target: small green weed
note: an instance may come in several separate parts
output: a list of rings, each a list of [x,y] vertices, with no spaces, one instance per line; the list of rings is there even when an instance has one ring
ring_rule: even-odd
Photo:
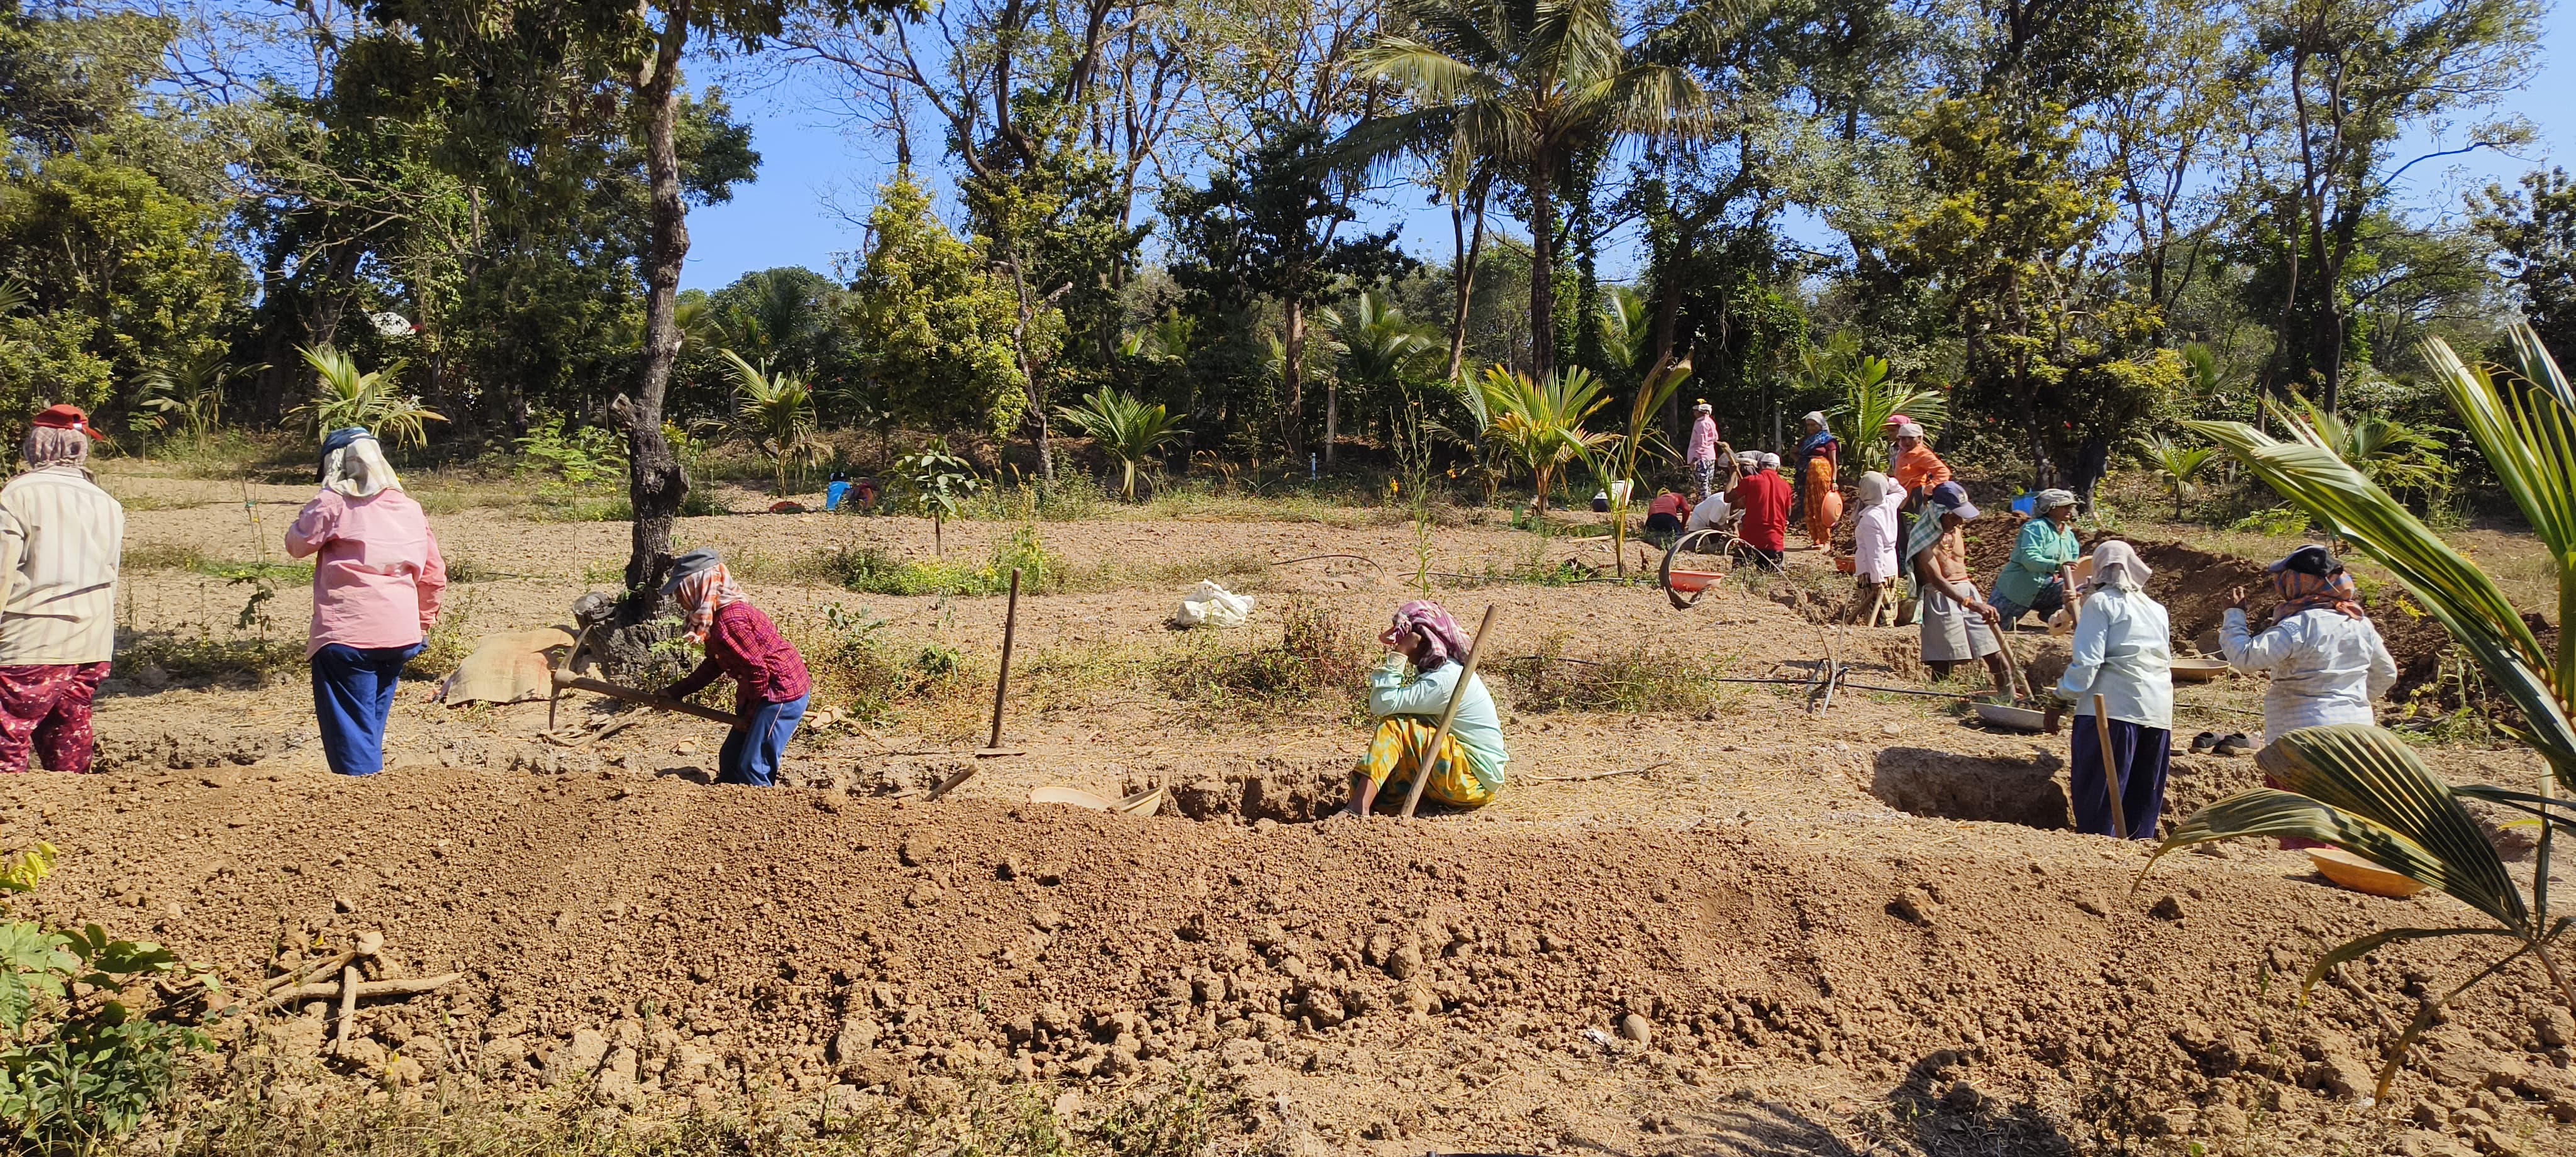
[[[181,980],[199,974],[158,944],[114,940],[96,923],[77,930],[48,929],[34,922],[0,922],[0,1123],[15,1134],[15,1150],[37,1153],[85,1153],[133,1132],[164,1100],[173,1086],[183,1054],[211,1050],[210,1037],[181,1018],[179,1007],[154,1000],[155,981],[185,998]],[[30,891],[50,872],[56,852],[41,842],[0,870],[0,894]]]
[[[2275,537],[2296,536],[2306,532],[2310,524],[2306,513],[2295,508],[2284,506],[2255,511],[2227,527],[2231,531],[2254,533]]]

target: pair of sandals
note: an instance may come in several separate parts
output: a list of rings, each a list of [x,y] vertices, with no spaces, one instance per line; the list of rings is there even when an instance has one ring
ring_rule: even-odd
[[[2253,750],[2254,745],[2245,733],[2220,733],[2205,731],[2195,736],[2189,748],[2195,754],[2214,754],[2222,756],[2237,756]]]

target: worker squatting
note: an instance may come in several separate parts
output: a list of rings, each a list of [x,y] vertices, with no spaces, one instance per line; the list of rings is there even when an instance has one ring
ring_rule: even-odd
[[[2171,748],[2171,632],[2165,609],[2144,591],[2151,570],[2126,542],[2102,541],[2080,581],[2075,495],[2042,490],[2001,574],[1982,592],[1970,573],[1962,528],[1983,516],[1912,420],[1897,414],[1881,432],[1892,444],[1889,470],[1860,476],[1853,542],[1857,621],[1874,625],[1893,617],[1897,584],[1909,581],[1916,600],[1924,662],[1937,674],[1981,662],[2006,700],[2013,684],[2000,637],[2030,615],[2073,619],[2072,657],[2051,698],[2072,706],[2072,803],[2080,831],[2145,839],[2156,833]],[[123,510],[86,469],[94,431],[79,408],[55,405],[33,418],[22,445],[23,468],[0,492],[0,772],[90,769],[93,699],[114,658],[113,612],[124,530]],[[324,756],[335,773],[362,777],[382,769],[384,730],[403,667],[419,653],[438,618],[447,575],[436,537],[369,431],[353,426],[325,435],[315,473],[318,490],[284,534],[288,555],[315,561],[307,657]],[[1403,603],[1379,637],[1386,656],[1367,677],[1375,731],[1354,769],[1346,812],[1367,815],[1396,797],[1460,809],[1483,806],[1503,792],[1509,756],[1495,703],[1472,667],[1476,644],[1437,602]],[[2235,591],[2220,634],[2225,659],[2240,672],[2268,674],[2264,742],[2296,727],[2372,722],[2372,703],[2395,683],[2396,668],[2343,567],[2325,547],[2305,546],[2269,568],[2277,606],[2258,632]],[[718,783],[770,786],[807,707],[813,681],[802,657],[746,595],[715,550],[679,555],[659,593],[675,602],[704,661],[659,695],[679,700],[730,677],[738,719],[719,752]],[[1776,455],[1734,452],[1701,401],[1685,457],[1692,498],[1663,492],[1649,508],[1649,533],[1720,532],[1757,566],[1780,566],[1792,510],[1827,553],[1843,507],[1837,482],[1842,449],[1821,413],[1806,414],[1791,485]]]

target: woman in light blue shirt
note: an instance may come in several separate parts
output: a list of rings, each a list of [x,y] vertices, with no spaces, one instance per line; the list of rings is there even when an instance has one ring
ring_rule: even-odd
[[[2144,840],[2156,837],[2169,767],[2172,703],[2170,626],[2166,609],[2142,591],[2151,572],[2128,543],[2114,540],[2102,543],[2095,551],[2093,576],[2083,589],[2069,666],[2054,691],[2076,704],[2070,767],[2072,803],[2078,831]],[[2101,735],[2093,718],[2096,695],[2102,697],[2109,722],[2110,761],[2120,769],[2122,810],[2128,831],[2114,832]]]
[[[1390,652],[1370,677],[1369,710],[1381,720],[1367,753],[1355,769],[1346,814],[1368,815],[1383,789],[1402,799],[1426,762],[1433,767],[1423,790],[1429,799],[1451,807],[1474,808],[1489,802],[1502,790],[1508,758],[1495,704],[1479,678],[1469,677],[1463,692],[1458,689],[1470,645],[1453,618],[1438,603],[1420,600],[1403,603],[1380,640]],[[1429,750],[1439,718],[1456,693],[1459,707],[1435,757]]]

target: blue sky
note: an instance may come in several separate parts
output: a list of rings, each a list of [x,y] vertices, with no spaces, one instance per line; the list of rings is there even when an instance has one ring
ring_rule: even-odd
[[[753,125],[755,146],[763,158],[757,182],[738,189],[729,203],[695,209],[690,215],[691,250],[683,276],[683,287],[717,289],[747,272],[783,265],[802,265],[832,273],[835,259],[859,246],[859,230],[843,214],[863,214],[890,168],[891,144],[843,130],[840,107],[819,94],[801,77],[789,75],[754,90],[733,93],[736,111]],[[2507,105],[2537,126],[2539,139],[2521,157],[2484,153],[2417,166],[2400,189],[2403,203],[2423,214],[2457,212],[2464,194],[2494,181],[2509,185],[2530,168],[2550,162],[2576,166],[2576,117],[2568,111],[2576,96],[2576,75],[2560,74],[2546,66],[2576,47],[2576,16],[2557,8],[2546,17],[2541,66],[2529,86]],[[1425,260],[1446,261],[1452,253],[1451,233],[1445,211],[1423,207],[1419,194],[1408,193],[1371,212],[1371,225],[1400,222],[1406,250]],[[1623,253],[1606,262],[1605,275],[1623,277],[1631,273]],[[916,132],[916,146],[935,148],[936,136]]]

